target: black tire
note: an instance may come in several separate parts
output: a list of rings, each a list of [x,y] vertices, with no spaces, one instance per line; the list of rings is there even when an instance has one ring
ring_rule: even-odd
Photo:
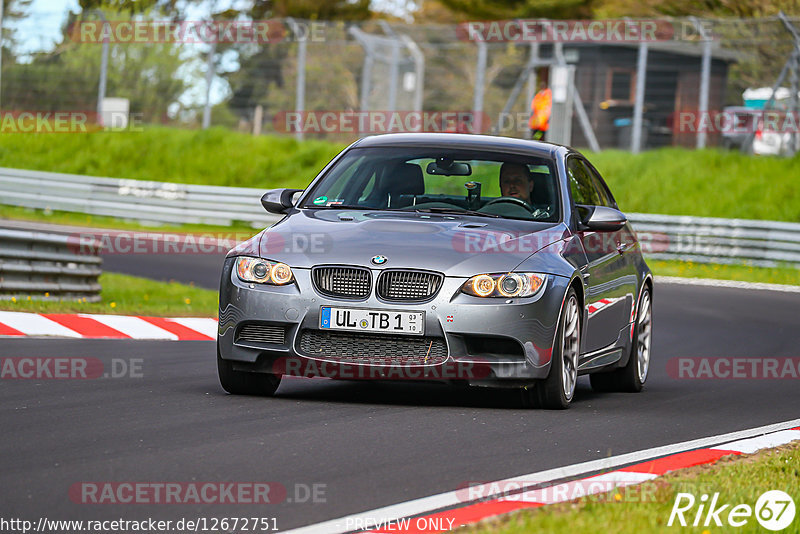
[[[590,375],[590,382],[593,389],[599,392],[640,392],[646,381],[649,370],[650,348],[650,338],[652,330],[652,301],[649,289],[646,285],[641,296],[635,320],[635,329],[630,353],[627,364],[623,367],[610,372],[595,373]],[[643,370],[640,355],[640,349],[646,350],[646,363]],[[645,336],[647,337],[645,348],[641,345]]]
[[[281,376],[269,373],[247,372],[234,370],[230,361],[221,358],[218,348],[217,351],[217,367],[219,380],[222,387],[228,393],[236,395],[273,396],[280,385]]]
[[[551,365],[548,377],[538,383],[535,392],[539,407],[547,409],[567,409],[573,398],[577,380],[577,364],[580,347],[581,325],[581,316],[579,303],[574,289],[570,288],[567,293],[559,320],[555,346],[553,347]]]

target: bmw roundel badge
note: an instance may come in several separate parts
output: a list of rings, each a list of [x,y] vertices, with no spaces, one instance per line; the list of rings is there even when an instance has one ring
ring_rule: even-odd
[[[376,265],[380,265],[385,264],[388,260],[388,258],[382,255],[377,255],[371,258],[371,262]]]

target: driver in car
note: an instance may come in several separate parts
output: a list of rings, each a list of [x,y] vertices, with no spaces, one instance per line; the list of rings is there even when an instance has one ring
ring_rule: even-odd
[[[548,209],[534,208],[532,201],[532,195],[534,188],[534,182],[529,169],[527,165],[518,163],[508,162],[504,162],[501,166],[499,176],[500,187],[502,197],[509,197],[518,199],[524,202],[530,210],[533,218],[544,218],[549,216]]]
[[[531,195],[534,187],[534,183],[530,176],[529,168],[523,164],[509,162],[505,162],[501,166],[499,175],[501,195],[505,197],[511,197],[520,199],[531,206]]]

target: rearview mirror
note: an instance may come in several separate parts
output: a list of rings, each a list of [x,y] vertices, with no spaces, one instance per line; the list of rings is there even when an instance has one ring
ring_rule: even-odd
[[[604,206],[580,206],[578,211],[582,214],[580,227],[583,230],[602,232],[611,232],[619,230],[626,224],[627,218],[623,213],[616,209]],[[585,214],[586,211],[591,213]]]
[[[276,189],[268,191],[261,197],[261,203],[265,210],[268,212],[276,214],[285,214],[289,209],[293,207],[293,196],[297,193],[303,191],[302,189],[292,189],[287,188],[283,189]]]
[[[456,162],[452,159],[448,157],[439,157],[437,160],[429,163],[426,168],[426,173],[430,175],[457,176],[468,176],[472,174],[471,166],[467,163],[463,162]]]

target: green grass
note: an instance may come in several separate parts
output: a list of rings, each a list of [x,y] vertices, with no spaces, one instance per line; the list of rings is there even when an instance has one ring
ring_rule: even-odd
[[[269,135],[256,137],[219,128],[191,130],[149,126],[140,131],[64,134],[0,135],[0,166],[111,177],[259,188],[295,187],[304,188],[317,173],[345,145],[317,140],[299,142],[292,137]],[[764,219],[800,222],[800,188],[796,185],[800,170],[800,155],[790,159],[747,156],[734,151],[664,148],[635,155],[615,149],[588,155],[609,183],[623,211],[753,219]]]
[[[214,291],[175,282],[158,282],[143,278],[113,273],[105,273],[100,276],[100,283],[102,287],[101,302],[53,301],[20,298],[14,301],[0,299],[0,310],[43,313],[97,313],[154,316],[185,316],[216,317],[218,308],[218,293]]]
[[[230,226],[221,226],[197,224],[185,224],[181,225],[169,224],[142,224],[137,221],[80,213],[36,209],[0,204],[0,219],[9,219],[21,221],[29,221],[60,225],[123,230],[142,230],[150,232],[160,232],[167,233],[171,232],[200,234],[219,233],[221,237],[227,237],[234,234],[239,237],[255,235],[262,228],[254,228],[243,223]]]
[[[266,188],[289,187],[299,184],[304,188],[329,160],[342,149],[344,145],[312,140],[300,142],[291,137],[254,136],[217,128],[205,130],[186,130],[162,127],[146,127],[143,131],[103,132],[80,134],[21,134],[0,136],[0,166],[96,176],[188,183]]]
[[[714,533],[735,531],[739,533],[766,532],[753,516],[741,529],[727,526],[727,514],[736,504],[748,504],[753,510],[759,496],[767,490],[781,490],[789,494],[797,504],[800,499],[800,443],[744,457],[726,457],[715,465],[697,467],[675,472],[641,486],[634,486],[605,494],[509,515],[459,531],[480,534],[574,533],[603,534],[658,532]],[[676,523],[671,527],[667,526],[676,495],[681,492],[694,494],[698,504],[701,495],[719,492],[719,505],[732,503],[720,516],[724,527],[683,527]],[[796,517],[793,523],[780,533],[787,534],[800,532],[800,517]],[[690,525],[694,520],[694,513],[685,515]],[[696,503],[692,511],[697,512],[698,507]]]
[[[748,156],[735,151],[723,151],[714,149],[696,150],[677,148],[665,148],[634,155],[626,152],[611,150],[587,155],[607,181],[622,211],[634,212],[733,218],[774,220],[800,222],[800,189],[796,178],[800,175],[800,155],[790,159],[783,158]]]
[[[800,285],[800,269],[789,266],[783,266],[771,268],[742,265],[732,265],[706,264],[690,262],[653,260],[646,261],[656,276],[671,276],[691,278],[703,278],[791,285]]]

